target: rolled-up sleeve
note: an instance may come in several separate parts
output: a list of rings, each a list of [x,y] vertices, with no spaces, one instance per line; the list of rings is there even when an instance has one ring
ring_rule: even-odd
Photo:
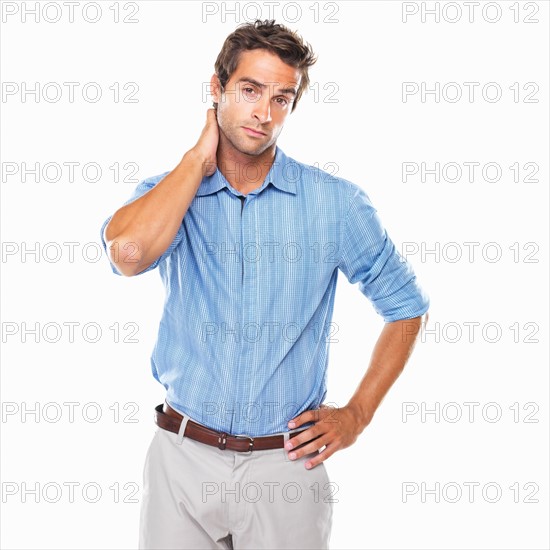
[[[154,176],[144,180],[138,184],[132,195],[122,206],[124,206],[136,200],[145,194],[164,178],[170,172],[167,172],[159,176]],[[169,257],[181,241],[184,235],[184,227],[182,222],[172,242],[165,252],[144,270],[135,275],[141,275],[154,269],[161,263]],[[112,218],[110,215],[103,223],[100,230],[100,234],[101,242],[106,254],[107,258],[109,258],[107,247],[107,244],[104,237],[104,230]],[[122,275],[115,266],[109,259],[110,266],[113,272],[118,275]]]
[[[352,284],[359,283],[359,289],[371,302],[377,313],[382,316],[386,323],[420,316],[428,310],[430,301],[428,296],[419,284],[412,267],[398,251],[382,225],[376,210],[365,192],[357,184],[351,184],[351,191],[341,237],[340,261],[338,266]]]

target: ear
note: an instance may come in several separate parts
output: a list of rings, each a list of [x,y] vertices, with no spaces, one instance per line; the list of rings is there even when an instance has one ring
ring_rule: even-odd
[[[210,87],[212,96],[212,100],[216,103],[220,103],[221,93],[221,84],[217,75],[214,73],[211,78],[210,83]]]

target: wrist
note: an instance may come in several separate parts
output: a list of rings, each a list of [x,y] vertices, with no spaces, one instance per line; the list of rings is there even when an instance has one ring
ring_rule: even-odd
[[[188,170],[190,166],[200,171],[201,176],[204,177],[209,171],[209,164],[208,157],[199,150],[195,148],[193,148],[187,151],[180,162],[179,167],[185,166],[185,169]]]
[[[374,411],[372,411],[367,407],[365,405],[354,400],[351,400],[347,406],[357,420],[363,430],[365,428],[370,424],[374,415]]]

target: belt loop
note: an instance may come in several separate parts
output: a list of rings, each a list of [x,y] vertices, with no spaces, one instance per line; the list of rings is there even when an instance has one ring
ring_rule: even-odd
[[[183,418],[177,435],[177,439],[176,441],[178,445],[181,445],[183,440],[186,427],[188,422],[190,418],[186,415],[183,415]]]

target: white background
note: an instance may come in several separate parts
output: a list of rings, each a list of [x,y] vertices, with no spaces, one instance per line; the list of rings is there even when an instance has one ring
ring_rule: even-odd
[[[441,2],[440,22],[420,12],[435,2],[304,2],[274,6],[274,19],[299,32],[319,56],[310,73],[312,87],[290,117],[278,142],[288,156],[327,168],[365,188],[395,244],[407,255],[431,300],[430,321],[406,368],[357,442],[324,462],[337,489],[331,548],[423,549],[428,548],[548,548],[548,15],[548,2],[480,2],[470,22],[466,4]],[[114,22],[113,2],[107,0],[97,23],[85,22],[80,2],[71,24],[67,6],[53,2],[46,15],[21,17],[34,3],[4,2],[1,31],[2,243],[2,548],[136,548],[142,466],[154,430],[153,407],[164,399],[164,388],[152,378],[149,361],[165,296],[157,270],[133,279],[113,275],[105,256],[95,261],[101,223],[123,203],[141,179],[173,169],[200,134],[211,99],[201,96],[225,37],[249,15],[270,16],[265,3],[238,2],[238,15],[222,12],[222,3],[205,3],[212,14],[206,18],[201,2],[139,2],[133,23]],[[383,323],[365,297],[340,274],[333,321],[339,328],[330,349],[327,402],[345,406],[359,383]],[[402,163],[459,163],[463,177],[455,182],[414,175],[403,181]],[[23,183],[22,164],[79,162],[72,183],[67,170],[54,183],[29,174]],[[452,103],[456,88],[447,86],[445,96],[402,96],[403,81],[432,88],[458,82],[463,99]],[[20,93],[36,84],[58,83],[64,94],[57,102]],[[133,181],[115,181],[110,166],[134,162],[139,167]],[[104,95],[97,103],[84,100],[81,89],[89,82],[98,83]],[[503,170],[499,181],[486,181],[480,168],[493,162]],[[103,174],[97,182],[86,181],[82,165],[97,162]],[[114,325],[119,322],[121,340],[131,334],[125,323],[137,325],[136,343],[115,342]],[[122,102],[128,82],[138,83],[137,103]],[[495,87],[482,94],[485,83],[500,85],[503,97],[491,103]],[[132,2],[119,2],[120,20],[132,13]],[[470,183],[465,162],[480,163]],[[535,163],[539,170],[529,182],[525,163]],[[110,87],[119,82],[122,98],[115,103]],[[79,82],[72,103],[65,82]],[[477,82],[471,103],[464,82]],[[532,103],[524,102],[533,85],[539,86]],[[94,325],[103,330],[97,343],[85,341],[95,336]],[[40,324],[38,336],[21,332]],[[519,162],[519,182],[509,167]],[[420,411],[439,407],[440,417]],[[66,323],[76,323],[72,342]],[[67,402],[76,403],[72,423]],[[66,484],[75,483],[74,503]],[[37,256],[22,251],[39,246]],[[509,88],[518,82],[519,98]],[[66,243],[75,243],[73,259]],[[23,413],[38,406],[37,415]]]

